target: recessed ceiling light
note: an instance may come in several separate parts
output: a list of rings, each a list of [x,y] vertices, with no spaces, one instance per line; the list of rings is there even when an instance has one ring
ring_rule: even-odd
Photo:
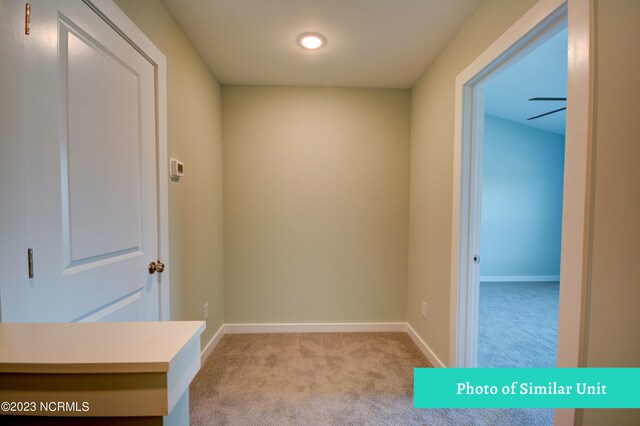
[[[321,48],[326,45],[326,40],[324,36],[318,33],[308,32],[300,34],[297,38],[297,43],[302,47],[309,50],[316,50]]]

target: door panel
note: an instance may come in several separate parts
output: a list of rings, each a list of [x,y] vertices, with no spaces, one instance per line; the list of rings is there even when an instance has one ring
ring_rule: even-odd
[[[64,138],[61,143],[67,155],[62,156],[63,185],[67,185],[67,191],[63,191],[63,205],[68,205],[67,212],[63,211],[65,254],[68,258],[67,267],[92,261],[116,256],[125,252],[140,251],[142,237],[140,223],[141,189],[140,185],[141,167],[139,154],[141,150],[140,123],[139,75],[102,48],[67,29],[66,25],[61,25],[60,78],[66,80],[67,90],[62,92],[62,108],[66,107],[67,119],[62,122]],[[115,224],[115,226],[96,226],[96,224]]]
[[[34,278],[29,281],[29,312],[7,317],[3,311],[3,320],[52,321],[112,321],[158,320],[159,307],[157,274],[149,275],[147,268],[149,262],[158,260],[158,223],[156,153],[155,69],[143,56],[86,5],[80,1],[32,1],[30,34],[25,49],[27,70],[25,92],[28,115],[27,136],[27,200],[29,245],[34,251]]]
[[[144,311],[143,300],[144,296],[140,290],[133,293],[133,294],[126,296],[119,300],[113,302],[106,306],[102,307],[95,311],[78,319],[73,322],[112,322],[131,321],[136,319],[140,320],[144,320]]]

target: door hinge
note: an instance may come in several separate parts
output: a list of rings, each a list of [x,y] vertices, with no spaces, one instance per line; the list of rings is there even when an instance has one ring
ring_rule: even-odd
[[[30,3],[26,3],[25,10],[25,34],[28,35],[30,34],[30,29],[31,11],[31,7]]]
[[[480,255],[474,255],[473,258],[474,263],[475,263],[479,264],[480,262]]]
[[[32,248],[28,248],[27,252],[28,256],[28,275],[29,279],[34,278],[34,274],[33,257],[33,250]]]

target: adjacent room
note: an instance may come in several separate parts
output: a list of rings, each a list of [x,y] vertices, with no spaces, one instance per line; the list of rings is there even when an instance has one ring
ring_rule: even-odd
[[[484,87],[485,116],[482,155],[482,194],[480,250],[480,287],[478,345],[478,367],[526,367],[549,368],[557,364],[558,307],[561,253],[563,182],[564,178],[567,63],[567,32],[565,28],[506,69]]]
[[[0,423],[31,424],[92,418],[97,424],[234,425],[551,425],[640,424],[640,411],[612,409],[414,408],[414,369],[481,367],[640,367],[639,309],[640,205],[640,102],[638,92],[640,33],[640,2],[631,0],[35,0],[1,0],[0,11],[0,400],[68,398],[73,412],[0,413]],[[463,212],[470,202],[462,189],[472,181],[464,141],[477,141],[466,133],[471,86],[503,57],[518,58],[484,85],[479,252],[465,252],[464,238],[471,238]]]

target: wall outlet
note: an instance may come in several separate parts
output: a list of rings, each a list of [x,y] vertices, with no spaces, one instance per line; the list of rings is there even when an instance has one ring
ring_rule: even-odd
[[[421,314],[424,319],[428,318],[427,317],[427,306],[426,302],[422,301],[422,305]]]
[[[203,314],[205,322],[207,319],[208,321],[209,314],[208,303],[205,303],[203,307]]]

